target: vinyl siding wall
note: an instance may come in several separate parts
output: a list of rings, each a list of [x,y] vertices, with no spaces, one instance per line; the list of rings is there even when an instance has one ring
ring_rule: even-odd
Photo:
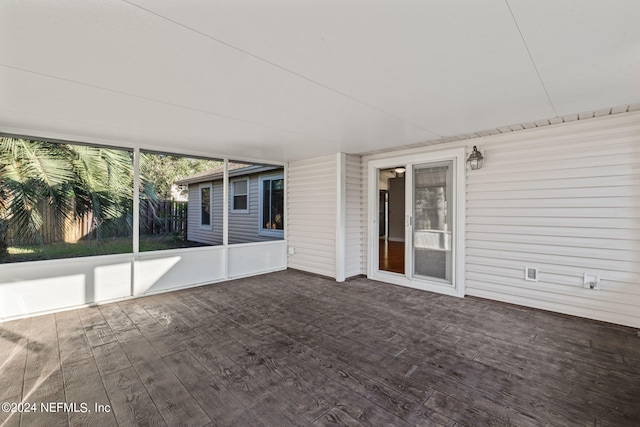
[[[212,191],[213,203],[213,230],[200,227],[200,207],[199,184],[189,185],[188,221],[187,236],[188,240],[214,245],[222,245],[222,185],[213,185]]]
[[[479,171],[466,170],[466,259],[465,264],[466,294],[640,328],[640,114],[635,112],[562,124],[404,151],[408,153],[439,150],[466,145],[468,155],[475,144],[485,156],[485,166]],[[600,290],[591,290],[583,287],[584,272],[601,275]],[[524,280],[525,266],[539,268],[539,282]],[[365,269],[367,256],[366,232],[361,245]],[[363,200],[366,208],[367,184],[366,173],[363,173]],[[385,156],[381,154],[364,158],[364,170],[368,160]],[[365,208],[362,222],[367,223]]]
[[[248,205],[249,213],[232,211],[232,193],[230,188],[229,197],[229,244],[282,240],[278,238],[263,236],[259,234],[260,195],[259,190],[259,176],[270,176],[274,173],[249,175],[249,183],[248,187],[249,195]],[[199,183],[189,185],[189,194],[188,239],[194,241],[216,245],[220,245],[224,242],[222,233],[223,225],[223,185],[221,180],[213,182],[213,230],[198,227],[200,223]],[[241,179],[231,178],[230,183]]]
[[[295,250],[295,254],[288,256],[288,267],[302,270],[335,278],[336,272],[336,255],[337,183],[337,155],[322,157],[289,163],[287,182],[287,200],[288,212],[286,225],[288,246]]]
[[[222,245],[223,243],[223,185],[222,181],[217,181],[213,183],[213,210],[212,208],[213,216],[213,230],[203,230],[209,233],[215,245]]]
[[[507,137],[488,138],[481,143],[487,161],[483,170],[467,172],[466,289],[467,294],[632,326],[640,327],[640,167],[640,114],[629,114],[566,124],[511,134]],[[601,275],[600,290],[584,289],[584,272]],[[524,281],[524,266],[539,268],[539,282]]]
[[[367,270],[363,266],[364,258],[362,248],[363,240],[366,241],[366,230],[364,218],[364,213],[366,209],[364,202],[363,171],[362,157],[355,155],[347,155],[345,163],[346,168],[345,175],[346,193],[345,244],[346,248],[345,273],[346,278],[362,274]]]
[[[229,199],[229,244],[259,242],[264,241],[283,240],[280,238],[262,236],[259,234],[260,218],[260,187],[259,189],[260,176],[274,176],[279,174],[265,174],[261,175],[253,175],[249,177],[248,191],[249,191],[248,203],[249,211],[248,213],[232,211],[233,204],[232,191],[230,186]],[[230,182],[239,181],[243,179],[231,178]],[[284,172],[278,173],[283,176]],[[221,185],[219,190],[222,191]]]

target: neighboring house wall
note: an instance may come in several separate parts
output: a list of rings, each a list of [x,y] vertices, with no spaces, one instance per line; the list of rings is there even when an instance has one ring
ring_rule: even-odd
[[[362,157],[355,155],[346,155],[345,167],[346,201],[346,226],[345,233],[346,249],[345,254],[346,258],[345,263],[345,277],[347,278],[361,274],[365,271],[362,267],[362,263],[366,262],[363,258],[363,251],[360,249],[364,238],[366,241],[364,214],[365,210],[364,198]]]
[[[279,173],[284,176],[284,171],[270,173],[266,173],[262,175],[253,175],[249,176],[248,195],[248,201],[249,213],[233,212],[233,194],[230,187],[229,202],[229,244],[266,241],[283,240],[280,238],[265,236],[259,234],[260,220],[260,176],[272,176]],[[247,178],[231,178],[230,183]],[[285,225],[287,220],[285,215]],[[223,191],[221,186],[220,191]]]
[[[337,201],[337,170],[338,163],[336,155],[328,156],[289,163],[288,167],[287,186],[287,204],[288,208],[286,225],[288,246],[296,250],[294,254],[288,256],[288,267],[328,276],[335,277],[336,271],[336,223]]]
[[[187,240],[215,245],[222,244],[222,217],[222,210],[217,208],[222,206],[221,186],[213,186],[212,194],[213,198],[213,230],[200,227],[200,206],[199,183],[190,185],[189,186],[188,220],[187,225]],[[220,233],[213,234],[216,229]]]
[[[213,240],[214,244],[219,245],[223,244],[223,184],[221,180],[213,181],[213,192],[212,196],[213,200],[213,230],[204,230]],[[231,224],[229,224],[229,232],[231,228]],[[197,202],[195,205],[199,208]]]
[[[474,144],[485,154],[485,165],[480,171],[467,170],[466,249],[466,294],[636,327],[640,327],[640,168],[640,113],[636,112],[562,124],[410,150],[404,152],[434,151],[465,145],[469,154]],[[584,272],[601,275],[600,290],[585,289],[583,285]],[[524,281],[525,266],[539,268],[539,282]],[[367,175],[363,173],[363,200],[367,207]],[[360,246],[367,260],[367,235]],[[368,160],[385,155],[377,155],[364,158],[364,170]],[[367,224],[366,208],[363,217]]]
[[[244,177],[234,177],[230,179],[230,183],[244,179],[249,179],[248,189],[249,193],[248,204],[249,212],[233,212],[232,207],[233,200],[231,188],[229,194],[229,244],[245,243],[280,240],[280,238],[259,235],[260,217],[260,201],[259,184],[260,176],[271,176],[275,174],[271,173],[255,174]],[[223,185],[221,180],[213,181],[213,229],[200,228],[200,209],[199,186],[204,183],[189,184],[188,240],[204,243],[218,245],[224,244],[222,232],[223,226]]]
[[[230,244],[239,243],[246,243],[267,240],[272,240],[259,235],[259,179],[257,175],[248,177],[236,178],[230,178],[229,201],[229,235],[228,239]],[[247,204],[248,208],[248,212],[233,212],[233,183],[244,179],[249,179],[248,186],[248,199]]]

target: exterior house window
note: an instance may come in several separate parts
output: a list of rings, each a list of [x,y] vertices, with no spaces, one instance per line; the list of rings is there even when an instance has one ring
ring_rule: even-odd
[[[248,213],[249,211],[248,201],[249,181],[248,179],[243,179],[231,183],[231,189],[232,211],[237,212],[241,212]]]
[[[201,184],[199,187],[200,211],[200,228],[212,229],[212,188],[211,184]]]
[[[284,180],[283,175],[276,175],[272,176],[260,177],[260,216],[261,220],[260,227],[260,234],[266,236],[283,237],[284,223]]]

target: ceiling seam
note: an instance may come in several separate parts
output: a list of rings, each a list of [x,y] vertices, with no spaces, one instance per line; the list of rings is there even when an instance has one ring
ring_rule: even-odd
[[[48,78],[65,82],[75,84],[116,94],[135,98],[151,102],[174,107],[217,117],[229,120],[278,131],[305,137],[325,143],[331,142],[335,143],[337,141],[328,141],[320,138],[295,131],[281,128],[230,116],[225,115],[180,104],[130,93],[79,81],[58,76],[48,74],[0,63],[0,67]]]
[[[391,117],[395,119],[430,133],[439,137],[443,136],[431,130],[402,118],[399,116],[368,103],[348,94],[297,72],[279,64],[240,48],[222,40],[180,22],[172,19],[159,13],[141,6],[128,0],[120,0],[123,2],[162,19],[189,31],[209,39],[229,48],[237,51],[285,72],[318,86],[330,91],[343,97],[367,107]]]
[[[529,57],[541,85],[544,91],[550,106],[553,112],[555,117],[559,117],[555,107],[551,99],[550,95],[542,78],[539,70],[527,43],[513,11],[509,3],[509,0],[505,0],[506,5],[512,17],[514,23],[517,29],[521,39]]]

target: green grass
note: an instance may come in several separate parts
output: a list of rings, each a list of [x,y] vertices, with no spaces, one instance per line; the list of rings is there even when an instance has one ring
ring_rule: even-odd
[[[80,241],[76,243],[54,243],[42,245],[32,245],[10,246],[8,250],[8,254],[0,263],[7,263],[54,259],[70,258],[114,254],[132,253],[132,239],[125,237],[104,239],[100,241]],[[199,243],[183,241],[171,236],[140,236],[140,251],[143,252],[195,246],[201,246]]]

